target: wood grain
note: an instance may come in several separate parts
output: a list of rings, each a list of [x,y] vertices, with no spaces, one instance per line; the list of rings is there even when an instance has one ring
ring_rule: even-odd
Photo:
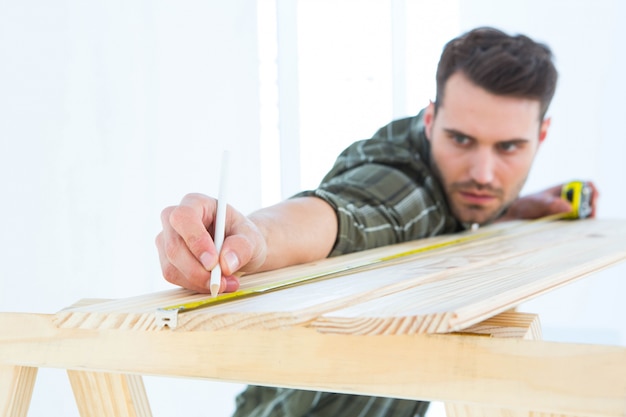
[[[514,312],[510,310],[505,312],[466,329],[461,334],[477,334],[488,335],[492,337],[520,338],[526,340],[540,340],[541,338],[539,319],[537,315]],[[460,403],[448,402],[444,404],[447,417],[541,417],[538,415],[543,413],[530,412],[526,410],[521,410],[497,408],[489,405],[472,405]],[[558,417],[557,415],[545,414],[542,417]]]
[[[121,417],[151,417],[152,415],[141,376],[102,372],[94,372],[69,370],[68,375],[81,417],[106,417],[110,416]]]
[[[37,368],[7,364],[0,364],[0,416],[7,417],[26,417],[31,400],[37,373]]]
[[[626,400],[626,347],[554,343],[550,342],[451,334],[441,335],[380,335],[324,334],[308,327],[268,330],[263,329],[204,331],[132,331],[120,329],[81,329],[56,327],[51,315],[4,313],[1,318],[6,325],[0,335],[0,365],[15,365],[36,367],[56,367],[75,370],[198,378],[327,391],[472,404],[486,404],[490,406],[547,413],[589,416],[624,416]]]
[[[479,231],[481,237],[460,244],[377,263],[379,259],[459,237],[447,236],[407,243],[321,261],[306,265],[242,277],[242,286],[247,287],[338,269],[345,271],[334,277],[272,292],[258,297],[240,299],[185,313],[179,315],[179,328],[186,330],[249,329],[256,328],[268,329],[310,325],[322,332],[372,334],[408,333],[437,333],[461,330],[553,289],[626,259],[626,221],[585,220],[573,222],[520,222],[495,226]],[[81,328],[157,330],[154,313],[158,307],[206,298],[206,295],[179,290],[165,292],[63,310],[56,315],[57,326],[68,328]],[[359,269],[350,266],[367,265]]]

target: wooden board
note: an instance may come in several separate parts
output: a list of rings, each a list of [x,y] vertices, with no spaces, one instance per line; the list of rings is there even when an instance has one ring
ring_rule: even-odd
[[[461,330],[555,288],[626,259],[626,221],[583,220],[585,221],[519,222],[498,225],[478,230],[478,238],[458,244],[378,263],[381,258],[458,238],[458,236],[442,236],[325,260],[310,264],[266,273],[244,276],[241,283],[243,288],[328,271],[344,271],[330,278],[180,314],[178,329],[189,330],[245,329],[268,329],[307,325],[322,332],[360,334],[389,334],[442,333]],[[157,308],[208,297],[183,290],[172,290],[159,293],[85,306],[74,306],[56,314],[56,324],[63,328],[159,330],[154,320]],[[351,269],[359,265],[369,265],[363,268]]]
[[[60,328],[54,325],[52,315],[5,313],[0,315],[4,324],[0,339],[0,365],[15,365],[35,367],[58,367],[72,370],[198,378],[326,391],[472,404],[486,404],[492,407],[581,416],[626,416],[626,347],[558,343],[516,339],[452,334],[438,335],[377,335],[325,334],[309,327],[266,330],[258,329],[225,329],[214,331],[132,331],[121,329],[94,329]]]

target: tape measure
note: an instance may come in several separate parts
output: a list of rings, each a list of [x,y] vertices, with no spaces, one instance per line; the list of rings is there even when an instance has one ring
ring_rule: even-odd
[[[156,323],[159,328],[168,327],[172,329],[177,328],[178,314],[208,306],[284,288],[306,282],[333,277],[348,272],[353,272],[360,269],[377,265],[395,259],[403,258],[425,252],[471,241],[498,233],[498,230],[476,232],[473,227],[472,230],[444,241],[428,245],[391,255],[362,261],[356,264],[348,265],[330,270],[293,278],[277,282],[220,294],[215,297],[209,297],[205,299],[158,308],[156,312]],[[571,213],[550,215],[534,221],[548,221],[562,219],[572,219],[585,218],[591,215],[591,206],[592,188],[588,183],[581,181],[573,181],[566,184],[562,187],[561,196],[572,204],[573,209]]]
[[[477,231],[473,229],[465,234],[452,236],[448,239],[435,243],[389,255],[371,259],[365,259],[358,262],[329,270],[257,286],[243,289],[228,293],[221,293],[214,297],[210,297],[196,301],[172,305],[166,307],[158,308],[156,312],[156,323],[159,328],[168,327],[172,329],[176,328],[178,323],[178,314],[221,303],[231,300],[243,298],[293,286],[301,283],[334,277],[349,272],[354,272],[361,269],[378,265],[389,261],[467,242],[496,234],[499,230]]]
[[[561,197],[571,203],[572,207],[572,211],[562,217],[565,219],[583,219],[589,217],[592,212],[592,201],[593,191],[591,187],[587,182],[581,181],[572,181],[562,186]]]

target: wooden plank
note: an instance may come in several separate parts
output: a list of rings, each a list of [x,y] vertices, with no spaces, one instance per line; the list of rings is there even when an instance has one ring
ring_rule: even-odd
[[[460,404],[454,404],[450,405],[446,404],[446,413],[448,417],[575,417],[575,416],[563,414],[557,414],[534,412],[530,412],[522,410],[504,410],[500,408],[492,407],[486,407],[482,406],[477,409],[475,406]]]
[[[29,408],[37,373],[37,368],[31,367],[8,364],[0,364],[0,416],[7,417],[26,417]]]
[[[445,270],[429,281],[405,290],[372,300],[352,304],[344,309],[328,312],[316,318],[312,325],[326,332],[341,332],[367,334],[401,331],[412,333],[440,333],[459,330],[490,317],[537,296],[621,261],[626,257],[626,235],[624,240],[618,239],[600,242],[596,245],[582,245],[576,240],[562,242],[554,249],[537,244],[538,250],[506,258],[496,257],[479,266],[472,264],[457,268],[453,271]]]
[[[110,416],[123,417],[148,417],[152,415],[142,379],[140,375],[131,375],[101,372],[74,371],[69,370],[68,375],[76,400],[79,412],[82,417],[106,417]]]
[[[388,335],[366,336],[342,334],[323,334],[311,328],[298,327],[280,330],[160,331],[142,331],[60,328],[55,326],[51,315],[4,313],[0,317],[5,326],[0,337],[0,364],[199,378],[327,391],[473,404],[491,404],[496,407],[585,416],[626,416],[626,348],[621,347],[557,343],[477,336],[445,335]]]
[[[508,227],[496,226],[483,231],[485,237],[455,246],[392,260],[372,269],[368,268],[330,279],[285,289],[258,297],[238,300],[182,314],[178,326],[186,330],[216,330],[226,328],[281,328],[311,323],[324,332],[391,333],[395,332],[426,333],[455,331],[479,322],[555,288],[626,259],[626,221],[585,220],[574,222],[520,222]],[[182,290],[154,294],[64,310],[57,314],[57,325],[69,328],[83,328],[157,330],[154,314],[156,308],[207,297]],[[359,263],[428,245],[429,240],[407,243],[272,272],[252,275],[241,279],[244,286],[289,278]]]
[[[95,306],[72,306],[56,314],[58,326],[67,327],[98,328],[131,328],[139,330],[156,329],[153,314],[156,308],[168,305],[195,301],[208,298],[206,294],[198,294],[187,290],[177,289],[102,303]],[[303,276],[317,275],[321,273],[342,270],[352,273],[352,268],[357,265],[376,263],[379,259],[395,255],[401,252],[418,250],[433,245],[439,245],[458,240],[457,234],[430,238],[322,260],[303,265],[292,266],[279,270],[245,276],[242,280],[242,288],[249,288]],[[210,308],[216,311],[216,315],[229,314],[234,310],[250,309],[251,314],[266,312],[274,309],[278,304],[273,300],[268,303],[256,300],[242,300]],[[481,236],[491,237],[513,230],[517,233],[530,232],[524,223],[524,229],[515,227],[520,224],[512,223],[498,225],[487,231],[481,232]],[[285,298],[297,298],[297,303],[301,303],[303,298],[281,291],[280,294],[286,294]],[[345,284],[335,281],[335,285],[340,287]],[[206,320],[212,322],[216,325],[221,320]],[[266,294],[262,297],[265,300],[273,295]],[[291,303],[282,310],[287,310],[295,303]],[[309,306],[313,297],[307,297]],[[210,325],[205,329],[216,329]],[[394,265],[392,261],[384,265]],[[234,304],[236,309],[228,308]],[[201,310],[202,314],[208,310]],[[185,317],[192,317],[187,313]]]

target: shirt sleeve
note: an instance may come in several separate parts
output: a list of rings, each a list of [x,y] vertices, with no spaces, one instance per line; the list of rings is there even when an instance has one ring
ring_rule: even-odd
[[[317,189],[298,194],[298,196],[315,196],[326,201],[335,209],[338,223],[338,235],[331,256],[338,255],[455,231],[458,225],[450,214],[440,189],[428,165],[428,152],[424,138],[420,138],[419,119],[411,118],[397,121],[381,129],[372,139],[356,142],[345,150]]]

